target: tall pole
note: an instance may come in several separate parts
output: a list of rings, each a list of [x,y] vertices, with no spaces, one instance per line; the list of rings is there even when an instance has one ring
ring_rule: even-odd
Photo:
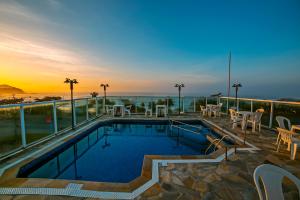
[[[179,93],[178,97],[179,99],[178,98],[179,102],[178,115],[180,115],[181,107],[181,100],[180,102],[181,94],[181,88],[185,86],[184,85],[183,83],[179,84],[175,84],[175,86],[173,86],[178,88],[178,93]]]
[[[228,71],[228,82],[227,95],[228,99],[227,97],[227,112],[228,114],[229,106],[229,99],[230,95],[231,81],[231,51],[229,52],[229,56]]]
[[[73,84],[77,84],[79,82],[75,79],[73,79],[65,78],[67,79],[63,82],[69,84],[70,84],[71,98],[71,111],[72,117],[71,115],[72,123],[72,129],[76,128],[75,127],[75,121],[74,114],[75,116],[74,107],[73,90]]]
[[[181,95],[181,87],[178,87],[179,95],[179,102],[178,115],[180,115],[181,107],[181,103],[180,99]]]
[[[73,91],[73,82],[70,82],[71,97],[71,111],[72,119],[71,117],[72,121],[72,129],[76,128],[75,127],[75,123],[73,122],[75,122],[74,117],[74,106]]]
[[[104,91],[103,107],[104,113],[106,113],[106,90],[108,86],[109,88],[109,85],[107,84],[102,84],[99,86],[103,87]]]

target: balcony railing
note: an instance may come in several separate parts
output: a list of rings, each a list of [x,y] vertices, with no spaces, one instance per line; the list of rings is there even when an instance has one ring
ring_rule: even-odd
[[[53,137],[71,128],[71,100],[58,100],[60,101],[39,102],[22,104],[0,105],[0,158],[15,151],[43,141],[48,138]],[[288,117],[293,124],[300,124],[300,102],[289,102],[266,100],[238,98],[237,104],[238,110],[245,110],[254,111],[259,108],[264,108],[265,112],[263,115],[262,122],[266,127],[273,128],[277,125],[274,119],[275,116],[280,115]],[[145,106],[150,106],[155,114],[155,105],[167,105],[168,115],[177,115],[178,111],[178,97],[160,96],[161,97],[139,96],[124,96],[120,97],[114,96],[109,96],[106,100],[106,105],[113,105],[117,104],[132,105],[131,114],[144,114]],[[87,98],[75,99],[74,104],[75,111],[74,114],[75,123],[77,126],[87,122],[91,119],[101,116],[104,112],[103,97]],[[201,105],[223,103],[223,112],[226,113],[228,108],[235,106],[235,98],[231,98],[223,97],[219,98],[205,97],[182,97],[181,102],[181,111],[187,113],[192,113],[199,112]]]

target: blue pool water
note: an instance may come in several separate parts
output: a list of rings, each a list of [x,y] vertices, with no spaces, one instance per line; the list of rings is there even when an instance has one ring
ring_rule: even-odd
[[[59,149],[49,153],[21,168],[18,177],[43,178],[47,178],[91,181],[127,183],[141,175],[143,161],[144,155],[200,155],[204,153],[209,144],[206,138],[206,134],[210,134],[208,130],[204,128],[199,120],[199,124],[193,124],[201,129],[201,134],[196,134],[176,128],[170,129],[168,122],[158,122],[146,123],[144,122],[131,124],[125,123],[114,123],[101,125],[92,130],[79,139],[69,142]],[[187,127],[191,130],[200,131],[195,128]]]

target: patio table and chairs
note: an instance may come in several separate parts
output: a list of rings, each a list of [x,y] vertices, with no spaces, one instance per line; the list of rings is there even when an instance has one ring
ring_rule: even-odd
[[[262,109],[258,109],[254,112],[248,111],[236,111],[236,115],[242,116],[241,117],[241,127],[243,131],[246,129],[247,129],[248,125],[251,125],[252,129],[252,132],[255,132],[257,127],[259,132],[261,131],[261,120],[264,110]]]
[[[117,116],[118,110],[120,110],[122,118],[123,117],[124,117],[125,112],[125,108],[124,110],[125,106],[121,104],[119,105],[113,105],[113,115],[114,117]]]
[[[156,105],[156,117],[160,116],[158,115],[162,113],[164,118],[165,117],[167,116],[167,109],[166,105]]]
[[[221,103],[216,105],[212,104],[207,104],[206,106],[206,110],[205,112],[209,115],[207,116],[211,117],[213,113],[214,117],[220,116],[221,114],[221,108],[223,104]]]

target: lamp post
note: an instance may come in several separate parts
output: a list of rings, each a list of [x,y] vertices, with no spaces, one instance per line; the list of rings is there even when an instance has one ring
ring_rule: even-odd
[[[66,78],[66,81],[65,79],[64,83],[69,84],[70,84],[71,98],[71,110],[72,118],[71,116],[72,122],[72,129],[76,128],[75,127],[74,112],[74,106],[73,91],[73,84],[78,84],[79,82],[75,79]]]
[[[183,83],[179,84],[175,84],[175,86],[173,86],[178,88],[179,96],[179,102],[178,115],[180,115],[181,107],[180,103],[181,93],[181,88],[185,86],[184,85]]]
[[[106,114],[106,105],[105,107],[106,102],[106,90],[108,86],[109,88],[109,85],[107,84],[101,84],[100,87],[103,87],[104,91],[103,107],[104,107],[103,109]]]
[[[237,96],[238,90],[241,86],[242,87],[241,83],[240,83],[237,81],[231,86],[235,88],[235,99],[236,97],[235,106],[237,110]]]

